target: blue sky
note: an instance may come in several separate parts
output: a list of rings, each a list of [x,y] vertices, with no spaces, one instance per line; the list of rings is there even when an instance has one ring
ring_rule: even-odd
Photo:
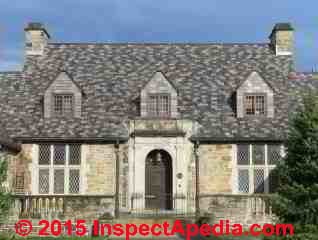
[[[45,23],[52,37],[52,41],[59,42],[265,42],[275,22],[292,22],[296,30],[295,35],[296,51],[295,55],[297,71],[311,71],[314,66],[318,66],[318,3],[313,0],[302,1],[282,0],[190,0],[78,0],[0,0],[0,71],[20,69],[23,61],[24,34],[23,29],[28,22],[35,21]]]

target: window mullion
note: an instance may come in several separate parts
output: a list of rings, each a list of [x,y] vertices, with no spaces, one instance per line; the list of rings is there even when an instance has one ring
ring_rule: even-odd
[[[49,174],[49,193],[52,194],[54,193],[54,145],[50,145],[50,150],[51,152],[50,157]]]
[[[269,191],[269,183],[270,185],[269,180],[270,180],[269,177],[268,161],[268,146],[266,143],[264,147],[265,149],[265,164],[264,168],[265,168],[264,170],[264,193],[268,193]],[[265,181],[266,180],[267,178],[267,181]]]
[[[249,170],[249,193],[253,193],[254,191],[254,168],[253,163],[252,148],[252,144],[249,144],[249,167],[250,165]]]
[[[66,160],[64,168],[64,175],[65,173],[64,182],[64,194],[68,194],[69,186],[69,158],[70,154],[69,145],[66,145],[65,152],[66,150]]]

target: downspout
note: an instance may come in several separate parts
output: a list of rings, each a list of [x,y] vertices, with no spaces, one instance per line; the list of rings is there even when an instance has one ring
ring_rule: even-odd
[[[115,177],[116,175],[115,186],[115,218],[118,218],[119,216],[119,187],[120,181],[119,183],[120,173],[120,166],[119,149],[119,142],[118,139],[115,145],[116,164],[116,170]]]
[[[194,149],[195,165],[195,182],[196,187],[195,196],[195,214],[197,220],[200,215],[200,211],[199,196],[200,193],[199,188],[199,154],[198,156],[199,141],[196,141],[194,145]]]

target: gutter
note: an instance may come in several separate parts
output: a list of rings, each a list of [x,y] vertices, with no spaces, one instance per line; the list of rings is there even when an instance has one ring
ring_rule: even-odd
[[[242,137],[225,138],[207,137],[199,137],[193,136],[189,138],[190,141],[196,143],[194,142],[215,143],[247,143],[254,142],[263,143],[268,142],[277,143],[281,143],[286,141],[286,139],[280,138],[268,138]]]
[[[49,138],[51,137],[45,138],[44,138],[24,137],[17,137],[19,138],[15,138],[15,140],[20,142],[27,143],[34,143],[43,142],[50,143],[54,142],[59,143],[105,143],[118,143],[127,142],[129,138],[127,137],[114,137],[94,138],[74,138],[76,137],[68,138],[55,138],[57,137]]]
[[[0,147],[2,146],[10,150],[11,151],[16,152],[14,153],[18,153],[20,152],[22,148],[20,143],[16,143],[11,141],[3,140],[5,139],[0,139]]]

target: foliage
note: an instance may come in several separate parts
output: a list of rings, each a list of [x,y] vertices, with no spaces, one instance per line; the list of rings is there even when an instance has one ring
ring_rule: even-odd
[[[295,233],[293,236],[289,236],[283,237],[284,236],[278,237],[279,236],[267,237],[263,239],[265,240],[317,240],[318,238],[318,226],[314,225],[295,225]]]
[[[4,183],[7,177],[7,168],[8,164],[6,159],[5,157],[0,155],[0,222],[2,221],[7,214],[10,207],[11,197],[9,193],[7,191],[4,186]]]
[[[277,165],[276,172],[279,178],[279,184],[278,193],[273,199],[273,210],[279,218],[281,222],[297,224],[318,224],[318,94],[309,94],[304,100],[304,105],[292,120],[287,143],[287,156]]]

